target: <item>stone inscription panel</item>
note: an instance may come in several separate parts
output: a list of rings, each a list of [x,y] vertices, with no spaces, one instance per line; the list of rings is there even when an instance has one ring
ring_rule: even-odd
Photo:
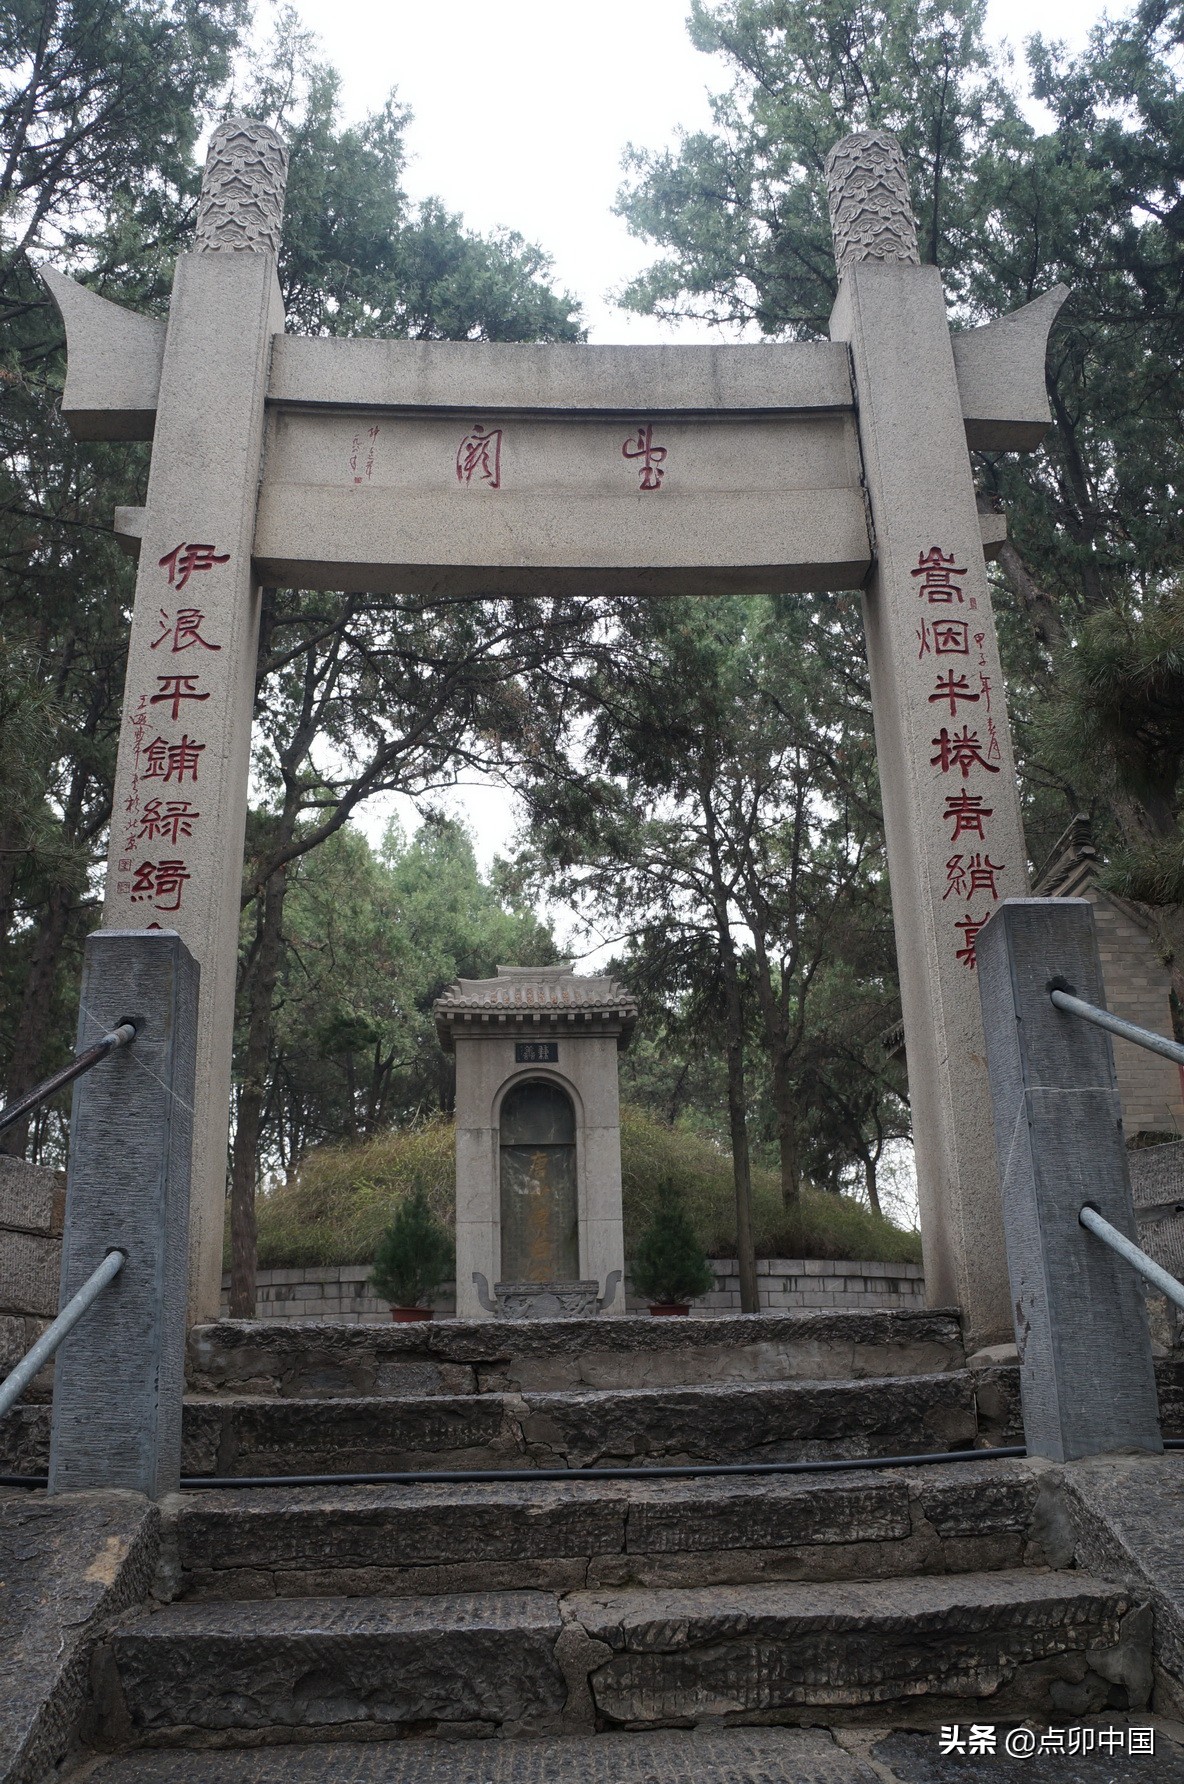
[[[858,586],[868,571],[870,555],[853,414],[757,415],[692,420],[655,414],[564,417],[502,413],[331,412],[277,408],[270,413],[254,556],[266,580],[379,591],[512,593],[571,584],[623,592],[730,592],[745,588],[796,589]]]

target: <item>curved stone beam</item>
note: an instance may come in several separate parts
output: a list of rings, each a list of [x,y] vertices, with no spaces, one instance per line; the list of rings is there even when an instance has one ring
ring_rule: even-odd
[[[1014,313],[980,327],[951,334],[959,393],[969,447],[981,450],[1024,450],[1036,447],[1051,423],[1044,375],[1049,331],[1070,290],[1060,283]]]
[[[133,312],[95,293],[45,263],[38,270],[62,318],[67,334],[67,376],[61,411],[75,438],[86,440],[149,440],[153,436],[166,334],[166,321]]]

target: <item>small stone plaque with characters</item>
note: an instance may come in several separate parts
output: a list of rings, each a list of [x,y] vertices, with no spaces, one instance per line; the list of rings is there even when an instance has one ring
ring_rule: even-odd
[[[515,1043],[515,1064],[557,1064],[559,1059],[559,1043],[553,1039],[543,1041],[520,1041]]]

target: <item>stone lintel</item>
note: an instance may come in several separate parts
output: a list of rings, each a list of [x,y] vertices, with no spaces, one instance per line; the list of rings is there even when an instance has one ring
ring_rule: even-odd
[[[539,415],[572,421],[644,414],[653,419],[821,418],[852,413],[854,404],[848,358],[841,343],[650,346],[365,341],[275,335],[267,401],[273,409],[288,411],[516,418]],[[153,438],[167,323],[108,300],[49,265],[38,270],[66,325],[69,359],[61,413],[77,439],[147,440]],[[982,450],[1026,450],[1038,445],[1050,422],[1043,380],[1043,361],[1049,327],[1067,293],[1060,285],[1009,317],[952,336],[968,444]]]
[[[853,400],[847,354],[834,343],[654,346],[381,341],[286,337],[276,341],[270,374],[269,402],[288,407],[387,409],[408,413],[445,411],[464,416],[487,410],[505,416],[544,414],[633,416],[709,416],[723,412],[757,414],[829,414],[850,412]]]

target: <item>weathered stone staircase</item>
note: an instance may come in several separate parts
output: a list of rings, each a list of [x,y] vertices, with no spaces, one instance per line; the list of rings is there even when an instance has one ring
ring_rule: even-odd
[[[263,1784],[273,1779],[472,1781],[522,1779],[872,1780],[913,1774],[870,1769],[851,1744],[865,1725],[934,1730],[941,1721],[1066,1718],[1145,1705],[1151,1688],[1151,1612],[1144,1594],[1066,1566],[1050,1529],[1039,1464],[1007,1459],[817,1473],[553,1480],[516,1477],[566,1465],[652,1469],[693,1463],[897,1456],[1017,1441],[1014,1368],[967,1369],[955,1317],[939,1312],[832,1313],[711,1321],[625,1319],[375,1328],[220,1323],[192,1334],[185,1470],[218,1478],[461,1469],[514,1475],[489,1481],[223,1487],[186,1491],[169,1504],[153,1605],[116,1627],[97,1657],[91,1740],[118,1755],[98,1762],[94,1784]]]

